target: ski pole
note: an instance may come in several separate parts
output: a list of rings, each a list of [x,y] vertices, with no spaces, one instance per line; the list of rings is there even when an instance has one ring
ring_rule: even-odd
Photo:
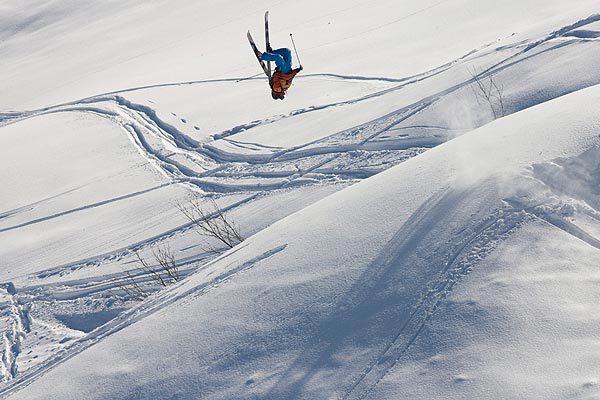
[[[247,80],[257,77],[265,73],[263,72],[261,72],[256,74],[245,78],[241,78],[235,81],[235,83],[236,83]]]
[[[296,57],[300,66],[302,66],[302,64],[298,55],[297,49],[294,41],[292,33],[290,33],[290,37],[294,48],[295,54],[296,52]]]

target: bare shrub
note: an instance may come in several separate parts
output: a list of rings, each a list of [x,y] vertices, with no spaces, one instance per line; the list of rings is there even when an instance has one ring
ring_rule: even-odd
[[[471,86],[479,104],[481,99],[489,106],[495,120],[496,119],[505,115],[504,99],[503,90],[503,86],[496,83],[494,79],[494,75],[490,73],[484,76],[475,70],[471,70],[471,75],[475,84],[471,85]]]
[[[143,300],[149,296],[149,292],[141,286],[141,284],[133,277],[129,271],[125,271],[125,278],[121,281],[117,281],[116,284],[117,287],[125,292],[127,296],[134,300],[139,301]]]
[[[189,205],[178,204],[177,207],[183,214],[194,226],[199,234],[204,237],[213,238],[228,248],[232,248],[243,241],[244,239],[235,223],[227,214],[224,210],[220,208],[214,199],[209,199],[209,206],[204,206],[198,199],[194,199]],[[210,250],[215,251],[212,247]]]
[[[154,262],[150,263],[136,251],[136,255],[139,266],[133,270],[125,272],[125,277],[115,284],[131,298],[140,301],[147,297],[156,290],[156,286],[166,287],[180,280],[181,278],[179,269],[172,251],[167,247],[158,246],[152,250]],[[232,248],[244,240],[237,226],[224,210],[220,208],[214,199],[208,199],[208,205],[200,203],[199,199],[194,199],[187,205],[177,204],[177,207],[192,224],[197,232],[203,237],[215,239],[227,248]],[[220,249],[208,248],[209,251],[216,252]]]
[[[168,247],[158,247],[152,251],[155,260],[157,264],[155,265],[151,265],[136,252],[137,259],[141,265],[139,268],[152,278],[154,282],[164,287],[176,282],[180,279],[179,274],[179,270],[172,252]]]
[[[136,271],[135,277],[130,271],[125,271],[125,278],[121,281],[115,284],[126,293],[130,297],[135,300],[142,300],[149,296],[150,290],[148,283],[148,277],[154,284],[166,287],[180,280],[181,278],[178,265],[172,252],[169,247],[159,247],[152,250],[155,262],[155,264],[151,264],[144,259],[138,252],[135,253],[139,264],[135,271]]]

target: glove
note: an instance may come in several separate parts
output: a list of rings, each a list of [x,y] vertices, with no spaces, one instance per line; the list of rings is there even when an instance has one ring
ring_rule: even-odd
[[[301,64],[298,69],[300,71],[304,70],[303,69],[303,67]]]

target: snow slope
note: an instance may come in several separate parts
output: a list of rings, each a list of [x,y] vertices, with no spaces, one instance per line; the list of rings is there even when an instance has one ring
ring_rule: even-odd
[[[598,294],[596,264],[600,249],[597,195],[600,154],[600,116],[595,105],[600,99],[600,85],[489,124],[323,200],[267,228],[188,279],[183,285],[154,300],[161,310],[109,337],[54,369],[11,398],[307,398],[449,398],[514,397],[565,398],[577,393],[597,393],[594,379],[600,372],[596,345],[600,319],[593,311]],[[596,199],[596,204],[587,203],[586,196]],[[566,186],[564,174],[572,179]]]
[[[3,80],[0,107],[0,194],[0,334],[4,335],[0,395],[11,398],[579,398],[598,396],[594,271],[600,241],[598,181],[598,103],[600,18],[595,2],[525,1],[340,1],[295,3],[154,1],[105,2],[84,7],[78,2],[56,0],[29,7],[13,0],[0,5]],[[248,26],[259,38],[263,10],[270,7],[274,38],[283,40],[293,29],[305,67],[285,102],[272,102],[264,78],[236,81],[260,71],[243,37]],[[212,198],[231,215],[248,239],[231,251],[214,253],[179,210],[193,199],[207,206]],[[150,261],[156,248],[172,249],[185,280],[140,302],[122,288],[132,273],[150,294],[158,290],[138,268],[137,254]],[[493,102],[494,112],[509,115],[494,122],[490,106],[478,94],[473,75],[500,86],[504,103]]]

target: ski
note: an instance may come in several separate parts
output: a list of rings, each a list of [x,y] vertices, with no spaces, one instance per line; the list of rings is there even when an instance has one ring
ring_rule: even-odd
[[[270,53],[272,52],[272,49],[270,45],[269,34],[269,30],[268,17],[269,11],[266,11],[264,16],[265,28],[265,35],[266,51]],[[268,76],[271,77],[271,64],[270,62],[266,62]]]
[[[258,50],[250,32],[249,30],[247,33],[247,37],[254,52],[254,53],[258,60],[265,74],[269,80],[270,82],[271,77],[270,73],[265,63],[261,58],[262,57],[262,53]]]

